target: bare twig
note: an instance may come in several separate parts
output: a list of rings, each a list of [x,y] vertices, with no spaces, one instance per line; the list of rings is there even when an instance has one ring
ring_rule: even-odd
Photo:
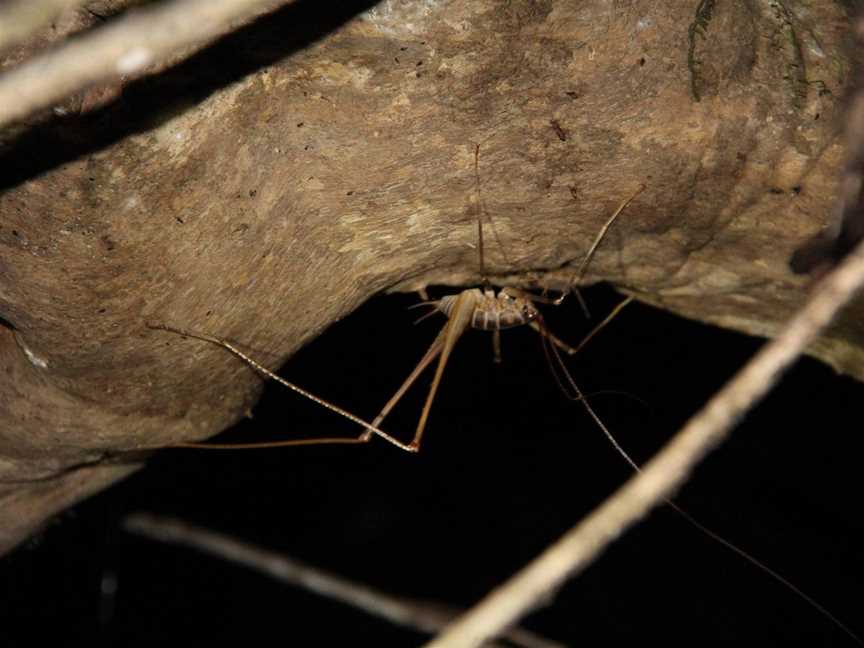
[[[124,526],[126,530],[163,542],[185,545],[261,572],[279,581],[304,588],[323,596],[339,601],[401,626],[432,634],[441,630],[463,611],[434,603],[393,596],[328,573],[285,556],[250,545],[221,534],[188,524],[180,520],[138,513],[125,518]],[[530,648],[563,648],[562,644],[551,641],[520,628],[500,634],[514,645]]]
[[[48,24],[64,11],[84,4],[90,0],[15,0],[0,6],[0,53],[14,45],[23,41],[46,24]]]
[[[140,76],[150,66],[176,54],[190,55],[214,39],[286,2],[274,0],[176,0],[170,3],[135,11],[22,64],[0,77],[0,127],[23,118],[97,82]]]
[[[836,269],[818,284],[808,302],[785,326],[778,336],[763,347],[677,434],[643,469],[580,523],[512,578],[493,592],[438,637],[427,644],[427,648],[462,648],[481,645],[484,640],[506,628],[544,601],[567,579],[590,564],[606,546],[680,487],[696,464],[728,435],[737,420],[763,397],[807,346],[864,284],[864,243],[860,243]]]

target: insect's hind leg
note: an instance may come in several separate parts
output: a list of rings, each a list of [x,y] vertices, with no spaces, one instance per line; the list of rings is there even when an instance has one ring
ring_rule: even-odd
[[[159,323],[148,323],[148,328],[167,331],[186,337],[208,342],[226,349],[264,377],[271,379],[340,416],[362,426],[365,431],[357,437],[343,437],[317,439],[313,438],[272,442],[241,444],[201,444],[197,443],[177,444],[169,447],[243,449],[284,447],[306,445],[333,444],[347,444],[366,443],[373,433],[405,451],[416,452],[416,448],[409,444],[405,444],[377,427],[375,423],[370,424],[345,410],[280,377],[227,341],[217,337],[174,327]]]

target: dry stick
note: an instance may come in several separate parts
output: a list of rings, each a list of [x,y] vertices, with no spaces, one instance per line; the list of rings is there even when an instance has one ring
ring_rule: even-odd
[[[792,582],[751,555],[704,525],[670,499],[666,499],[665,503],[699,531],[745,560],[798,596],[844,632],[858,644],[864,646],[864,642],[847,626],[816,600],[807,594]],[[564,378],[572,393],[566,387],[562,382],[556,370],[553,373],[563,393],[573,400],[581,401],[587,412],[620,456],[638,473],[641,468],[624,449],[596,413],[567,370],[555,345],[544,344],[544,350],[552,366],[557,365],[562,371]]]
[[[164,62],[169,56],[181,53],[188,56],[218,37],[286,2],[273,0],[176,0],[169,3],[134,11],[72,41],[67,41],[48,52],[26,62],[0,76],[0,127],[23,118],[97,82],[140,76],[150,64]]]
[[[0,53],[14,45],[23,41],[44,26],[49,24],[65,10],[74,8],[85,4],[88,0],[14,0],[0,6]]]
[[[304,588],[322,596],[341,602],[396,624],[431,634],[439,631],[461,612],[435,603],[399,598],[331,574],[283,555],[236,540],[228,536],[188,524],[180,520],[136,512],[124,519],[124,528],[128,531],[162,542],[183,545],[256,570],[279,581]],[[501,635],[514,644],[528,648],[563,648],[562,644],[538,636],[524,629],[517,628]]]
[[[696,464],[727,436],[738,419],[764,396],[784,372],[864,284],[864,243],[860,243],[838,267],[818,284],[807,303],[784,327],[776,338],[765,345],[676,435],[662,450],[612,496],[522,570],[493,592],[438,637],[427,644],[425,648],[464,648],[480,645],[484,639],[497,634],[543,602],[570,577],[590,564],[606,546],[680,487]]]

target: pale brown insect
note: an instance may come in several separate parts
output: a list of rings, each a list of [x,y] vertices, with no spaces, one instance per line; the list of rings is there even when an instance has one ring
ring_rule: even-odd
[[[577,352],[631,301],[631,297],[626,298],[575,347],[568,345],[548,331],[536,303],[560,304],[569,293],[565,292],[556,299],[531,294],[512,287],[505,287],[496,292],[488,283],[482,288],[469,288],[458,293],[418,304],[432,306],[433,310],[429,315],[439,312],[447,317],[447,321],[417,365],[371,423],[367,422],[345,410],[278,376],[230,343],[220,338],[160,324],[149,324],[151,328],[162,329],[215,344],[228,350],[264,376],[274,380],[305,397],[363,427],[363,432],[356,437],[311,438],[247,444],[185,443],[173,447],[233,449],[279,447],[326,444],[354,444],[365,443],[378,436],[403,450],[414,452],[419,451],[430,412],[446,366],[456,342],[469,327],[491,332],[495,361],[501,361],[500,331],[526,325],[537,331],[552,350],[550,361],[555,378],[564,392],[575,400],[581,400],[585,409],[622,457],[638,472],[639,467],[612,435],[587,401],[558,356],[558,349],[571,356]],[[380,429],[382,422],[423,372],[437,358],[438,364],[412,440],[407,443]],[[702,532],[753,564],[796,594],[854,639],[860,642],[855,634],[821,605],[790,582],[747,553],[703,525],[673,502],[666,503]],[[644,189],[643,185],[620,204],[601,229],[569,283],[570,288],[575,286],[584,274],[596,250],[619,215]],[[482,206],[478,215],[478,249],[481,277],[486,281],[484,262]],[[478,145],[475,149],[475,173],[479,194]]]
[[[575,348],[563,342],[545,328],[535,302],[561,304],[567,292],[555,299],[534,295],[508,286],[496,292],[487,285],[484,289],[470,288],[434,301],[426,301],[418,305],[429,305],[447,317],[447,321],[427,351],[400,387],[372,422],[368,423],[347,411],[280,377],[224,339],[163,324],[147,324],[151,328],[164,330],[216,344],[231,352],[264,376],[276,381],[303,396],[363,427],[364,431],[357,437],[311,438],[259,443],[233,444],[199,443],[180,443],[172,447],[186,447],[220,449],[242,449],[309,445],[366,443],[375,435],[404,450],[415,453],[419,450],[429,414],[451,353],[457,341],[469,327],[492,332],[495,361],[501,362],[500,330],[526,325],[530,326],[553,345],[570,355],[575,354],[587,341],[610,321],[632,298],[627,298]],[[439,362],[413,438],[409,444],[380,429],[381,423],[425,369],[437,357]],[[570,282],[572,286],[582,276],[609,228],[622,211],[645,187],[641,185],[632,195],[622,202],[600,231]],[[482,213],[482,207],[478,216],[478,250],[481,275],[485,281],[485,270]],[[479,193],[479,145],[475,145],[474,168]],[[567,379],[578,400],[582,395],[568,374]],[[602,425],[586,402],[592,417]],[[566,389],[556,374],[559,385]]]
[[[359,439],[367,440],[420,375],[435,358],[439,359],[435,374],[413,438],[408,447],[415,451],[419,448],[431,408],[448,360],[455,344],[468,327],[491,332],[495,362],[501,362],[500,332],[505,329],[528,325],[556,347],[570,355],[574,354],[618,313],[632,298],[628,297],[614,309],[612,313],[592,330],[578,347],[571,347],[549,332],[543,324],[542,317],[534,302],[560,304],[566,294],[554,300],[530,294],[511,287],[506,287],[496,292],[490,288],[473,288],[426,303],[448,317],[447,322],[412,372],[374,420],[369,428]],[[611,224],[623,210],[645,187],[641,187],[620,205],[604,226],[589,250],[574,279],[583,274],[593,254]],[[482,270],[483,264],[482,221],[478,220],[479,248]],[[581,393],[568,375],[568,381],[577,398],[582,399]],[[599,419],[585,402],[593,418],[600,424]],[[478,152],[475,149],[475,166]]]

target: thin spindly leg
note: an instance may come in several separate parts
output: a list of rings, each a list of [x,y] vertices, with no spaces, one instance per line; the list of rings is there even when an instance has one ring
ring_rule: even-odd
[[[576,347],[571,346],[561,340],[550,331],[539,323],[535,321],[529,324],[537,332],[545,337],[557,347],[569,355],[574,355],[579,351],[596,335],[612,321],[634,298],[633,296],[628,296],[617,305],[609,314],[588,333]]]
[[[511,286],[508,286],[501,288],[500,293],[505,294],[513,298],[524,298],[536,304],[541,304],[556,305],[560,303],[558,298],[552,298],[548,297],[543,294],[537,295],[522,289]]]
[[[173,447],[183,447],[241,449],[327,444],[337,443],[342,444],[363,443],[368,441],[369,434],[373,433],[402,449],[413,453],[415,449],[369,423],[345,410],[280,377],[223,339],[168,326],[163,324],[148,324],[149,328],[164,330],[211,343],[226,349],[239,358],[256,371],[329,410],[363,427],[365,431],[357,438],[316,438],[270,442],[232,445],[228,444],[189,443],[177,444]]]
[[[470,291],[465,291],[458,296],[450,317],[427,351],[400,387],[373,421],[373,426],[378,426],[391,411],[430,363],[438,356],[439,361],[432,384],[412,441],[408,446],[414,451],[418,451],[428,415],[449,356],[455,343],[470,323],[471,315],[475,306],[475,302]],[[367,437],[371,435],[372,431],[368,431],[363,434]]]
[[[591,245],[582,262],[568,283],[568,287],[577,284],[582,279],[593,256],[611,226],[620,214],[633,199],[645,189],[644,183],[629,197],[621,203],[615,211],[605,223]],[[564,292],[557,300],[557,304],[562,303],[568,293]]]
[[[576,386],[572,387],[564,380],[559,372],[563,371],[569,379],[569,383],[573,383],[572,378],[569,378],[569,373],[563,362],[554,342],[554,338],[550,333],[541,319],[534,328],[538,331],[541,339],[541,346],[549,368],[551,373],[559,388],[566,398],[573,400],[580,400],[581,395]]]
[[[372,422],[372,426],[378,426],[382,423],[384,419],[396,405],[425,369],[441,352],[446,331],[446,325],[439,333],[427,351],[397,391],[385,405],[380,412]],[[374,433],[374,429],[368,430],[363,434],[368,438]]]
[[[494,329],[492,332],[493,359],[496,364],[500,364],[502,361],[501,334],[499,329]]]
[[[410,445],[415,451],[419,450],[428,415],[444,372],[445,367],[456,342],[469,325],[476,305],[473,291],[463,291],[457,298],[447,323],[442,332],[444,338],[435,375],[413,439]]]
[[[561,340],[545,327],[536,321],[533,321],[529,324],[532,329],[569,355],[573,355],[576,351],[576,348],[572,347],[565,342]]]
[[[368,442],[368,438],[358,437],[321,437],[279,441],[230,444],[198,442],[178,443],[159,447],[170,448],[213,449],[224,450],[263,449],[286,447],[331,444],[362,444]],[[414,451],[407,446],[401,448],[409,452]]]
[[[569,355],[573,355],[583,348],[592,338],[604,328],[630,303],[634,300],[634,296],[630,295],[624,299],[599,323],[586,335],[575,349],[569,350],[564,349]]]
[[[591,319],[591,314],[587,304],[581,293],[581,292],[577,286],[571,286],[569,290],[573,293],[582,310],[583,314],[586,319]],[[561,301],[557,301],[552,303],[558,305]],[[560,297],[557,299],[559,300],[562,298]]]

